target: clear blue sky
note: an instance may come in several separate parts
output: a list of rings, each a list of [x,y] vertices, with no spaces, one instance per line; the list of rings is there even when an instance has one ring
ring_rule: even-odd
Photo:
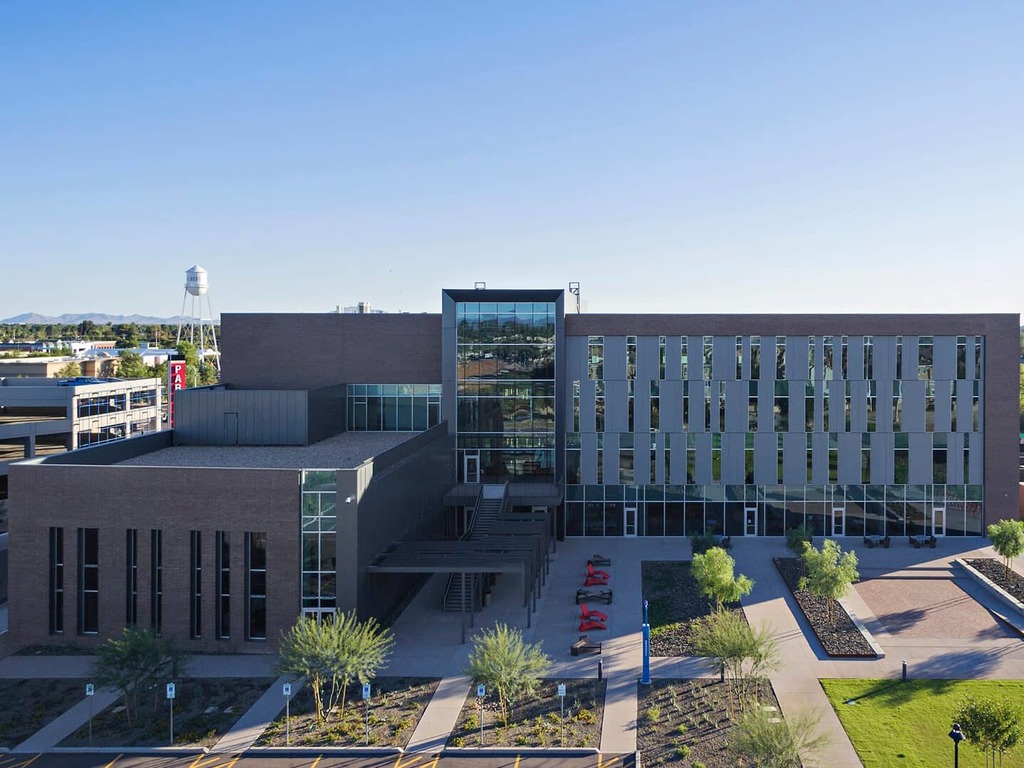
[[[437,312],[443,287],[561,287],[578,280],[591,312],[1022,311],[1024,300],[1024,10],[1023,2],[460,2],[149,2],[6,0],[0,4],[0,315],[97,311],[171,316],[180,310],[185,269],[197,262],[210,272],[213,311],[326,311],[362,300],[389,310]]]

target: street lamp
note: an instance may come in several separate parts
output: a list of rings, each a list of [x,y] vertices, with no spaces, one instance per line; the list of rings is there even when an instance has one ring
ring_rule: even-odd
[[[958,753],[959,743],[965,738],[965,734],[963,732],[959,723],[953,723],[952,729],[948,735],[954,741],[954,768],[958,768]]]

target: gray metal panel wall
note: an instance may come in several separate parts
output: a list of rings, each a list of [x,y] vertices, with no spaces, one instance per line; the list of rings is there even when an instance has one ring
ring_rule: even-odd
[[[788,336],[786,350],[786,379],[793,381],[807,380],[808,376],[809,365],[808,358],[808,336]]]
[[[308,444],[307,427],[307,392],[292,390],[236,390],[216,388],[177,391],[175,404],[176,416],[175,443],[181,445],[303,445]],[[235,414],[235,435],[229,434],[228,419],[231,414]]]
[[[603,437],[603,480],[605,484],[613,484],[619,482],[619,454],[620,442],[618,433],[605,433]]]
[[[846,484],[860,484],[862,477],[861,434],[839,433],[837,437],[838,449],[838,482]]]
[[[682,381],[677,380],[667,380],[660,382],[660,431],[673,433],[682,431]]]
[[[597,434],[592,432],[585,432],[580,435],[581,449],[581,482],[584,484],[596,484],[597,480]]]
[[[741,485],[745,483],[745,433],[727,433],[722,435],[721,482],[725,484]]]
[[[932,433],[915,433],[909,435],[909,457],[908,480],[910,484],[928,484],[932,483],[933,454],[932,449]]]
[[[746,433],[748,426],[748,401],[749,383],[745,381],[726,381],[726,421],[725,426],[727,432]]]
[[[754,435],[754,483],[773,485],[778,483],[778,459],[777,438],[774,433],[766,432],[759,432]]]
[[[565,348],[566,370],[566,379],[570,381],[587,379],[589,374],[588,363],[589,346],[587,337],[568,337],[566,341]]]
[[[625,336],[604,336],[604,357],[603,372],[605,380],[625,380],[627,367],[626,340]]]
[[[605,380],[605,432],[628,432],[628,396],[626,379]]]
[[[638,380],[658,380],[660,375],[660,347],[659,336],[640,336],[637,340],[637,371],[636,376]]]
[[[712,378],[716,380],[724,380],[735,379],[735,338],[728,336],[717,336],[713,338]]]
[[[804,433],[783,433],[783,482],[787,485],[802,485],[806,483],[807,474],[806,437]]]
[[[925,403],[926,381],[903,381],[901,387],[903,398],[903,409],[902,432],[925,432]]]
[[[933,363],[934,369],[933,378],[937,380],[950,380],[956,377],[957,373],[956,356],[956,336],[935,336],[933,350]]]

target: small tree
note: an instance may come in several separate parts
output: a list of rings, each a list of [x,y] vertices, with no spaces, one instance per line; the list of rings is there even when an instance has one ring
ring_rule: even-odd
[[[801,574],[805,574],[805,564],[802,558],[803,553],[806,548],[813,545],[813,535],[812,531],[803,525],[786,530],[786,547],[798,558],[800,558]]]
[[[711,533],[695,533],[690,536],[691,550],[693,555],[703,554],[712,548],[718,546],[718,537]]]
[[[475,683],[483,683],[497,692],[503,723],[507,728],[509,715],[516,703],[534,692],[542,676],[550,665],[550,658],[541,651],[540,644],[524,644],[521,631],[499,623],[492,629],[486,629],[473,638],[473,646],[469,655],[467,672]]]
[[[1009,574],[1011,560],[1021,554],[1024,549],[1024,521],[1007,519],[988,526],[987,531],[988,538],[992,541],[993,548],[1003,559],[1007,574]]]
[[[729,738],[727,749],[737,758],[759,768],[799,768],[803,765],[802,758],[809,758],[822,750],[829,742],[829,735],[817,733],[819,716],[810,712],[801,712],[778,722],[763,707],[753,707],[742,716]]]
[[[747,698],[747,682],[765,676],[779,665],[778,645],[769,627],[762,627],[756,630],[749,626],[743,616],[732,612],[721,612],[712,615],[697,624],[691,637],[691,641],[697,655],[714,659],[719,662],[727,677],[739,684],[741,702]],[[732,693],[730,689],[730,705],[732,702]]]
[[[1022,738],[1020,709],[1005,700],[984,699],[978,700],[970,697],[960,703],[954,715],[954,722],[960,723],[967,742],[986,755],[986,767],[991,757],[991,766],[996,766],[996,757],[998,753],[1000,764],[1003,753],[1015,747]]]
[[[807,589],[811,594],[824,598],[826,602],[826,616],[829,621],[834,621],[833,604],[847,593],[852,584],[860,578],[857,569],[858,560],[855,551],[844,553],[837,542],[827,538],[823,543],[821,551],[807,545],[802,556],[807,575],[800,578],[798,585],[800,589]]]
[[[81,367],[77,362],[69,361],[57,371],[56,378],[76,378],[81,376]]]
[[[351,611],[320,621],[312,617],[301,617],[289,631],[283,634],[279,651],[278,672],[308,679],[313,694],[316,720],[321,724],[325,721],[329,712],[340,703],[339,714],[343,714],[348,685],[355,680],[364,683],[371,679],[386,662],[393,645],[393,639],[389,631],[381,626],[372,618],[362,622],[357,619],[355,612]]]
[[[124,697],[126,717],[131,728],[133,714],[138,712],[140,697],[152,691],[154,698],[154,710],[158,701],[157,688],[160,682],[170,680],[185,672],[185,655],[174,646],[170,638],[160,637],[151,628],[126,627],[120,638],[112,638],[101,645],[97,650],[97,657],[92,670],[95,681],[102,686],[118,689]]]
[[[716,612],[721,612],[724,603],[737,601],[742,597],[750,593],[753,587],[753,581],[744,575],[734,576],[735,561],[724,549],[713,547],[703,554],[694,555],[692,562],[692,574],[702,593],[716,602]]]

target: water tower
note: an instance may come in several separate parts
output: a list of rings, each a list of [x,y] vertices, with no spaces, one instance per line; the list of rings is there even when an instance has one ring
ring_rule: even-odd
[[[183,340],[195,345],[201,360],[209,359],[219,371],[219,354],[215,331],[213,314],[208,292],[209,286],[207,270],[198,265],[194,265],[186,271],[185,291],[177,335],[177,344]],[[186,304],[190,306],[186,316]]]

